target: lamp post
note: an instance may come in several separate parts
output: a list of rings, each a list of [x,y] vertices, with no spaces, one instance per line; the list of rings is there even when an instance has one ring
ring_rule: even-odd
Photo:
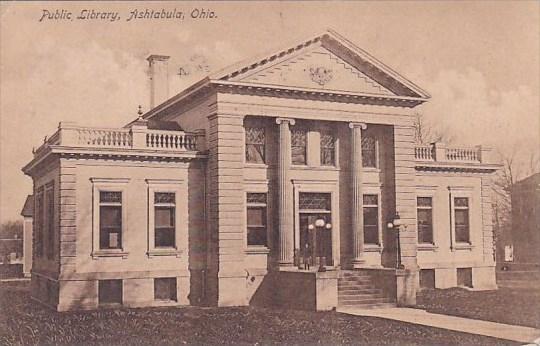
[[[392,221],[388,222],[387,227],[390,229],[395,229],[396,235],[397,251],[396,262],[397,260],[396,267],[398,269],[404,269],[404,267],[401,261],[401,255],[400,236],[400,232],[402,224],[399,213],[397,211]]]
[[[315,225],[317,229],[315,232],[315,237],[314,246],[315,256],[319,255],[319,267],[317,271],[322,272],[326,270],[324,266],[323,260],[323,256],[321,256],[321,251],[319,251],[322,247],[324,244],[323,239],[319,239],[319,244],[317,247],[317,233],[320,233],[322,236],[322,232],[321,232],[324,228],[326,224],[325,220],[320,218],[315,221]]]

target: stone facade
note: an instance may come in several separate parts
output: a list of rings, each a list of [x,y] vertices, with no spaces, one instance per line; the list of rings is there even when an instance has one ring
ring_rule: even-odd
[[[328,32],[242,66],[234,66],[209,77],[155,107],[122,129],[92,129],[61,123],[58,132],[42,145],[24,171],[34,179],[35,197],[47,186],[54,189],[54,206],[39,209],[43,216],[34,232],[50,242],[34,241],[34,249],[54,247],[49,258],[39,251],[34,257],[32,297],[59,310],[105,306],[112,302],[129,306],[148,306],[201,304],[223,306],[257,304],[274,304],[318,310],[332,309],[339,304],[338,294],[354,294],[355,283],[373,284],[395,303],[414,306],[417,288],[432,279],[434,287],[450,287],[465,283],[476,289],[495,288],[490,202],[490,175],[499,167],[488,159],[486,148],[454,149],[436,145],[416,147],[414,140],[414,107],[430,99],[428,94],[337,34]],[[173,229],[174,241],[164,248],[160,247],[158,233]],[[175,199],[162,206],[153,199],[157,193],[174,193]],[[177,124],[177,130],[152,129],[150,124]],[[111,227],[102,215],[112,211],[118,214]],[[111,193],[116,200],[104,201],[101,192]],[[417,197],[424,197],[431,204],[419,207]],[[419,240],[418,223],[424,232]],[[351,270],[371,273],[359,275]]]

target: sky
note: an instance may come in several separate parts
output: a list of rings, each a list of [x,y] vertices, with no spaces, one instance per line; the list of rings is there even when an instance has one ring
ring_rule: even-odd
[[[296,2],[274,1],[269,2],[101,2],[76,3],[60,2],[0,3],[0,222],[17,219],[27,194],[32,193],[32,180],[21,172],[21,168],[32,159],[32,148],[40,146],[44,137],[53,134],[60,121],[74,121],[82,125],[105,127],[122,126],[137,116],[138,105],[148,111],[149,94],[146,57],[152,54],[169,55],[171,96],[204,77],[207,73],[281,46],[285,42],[306,38],[332,28],[430,93],[433,99],[418,109],[428,123],[452,138],[453,144],[467,146],[480,144],[490,146],[503,153],[517,151],[523,161],[531,151],[540,152],[540,1],[452,2],[448,1],[358,2]],[[183,12],[183,19],[128,19],[135,10],[142,12],[147,10]],[[119,20],[76,19],[84,10],[98,12],[118,12]],[[70,11],[74,20],[42,18],[44,13],[57,13],[62,17]],[[180,68],[187,73],[179,75]]]

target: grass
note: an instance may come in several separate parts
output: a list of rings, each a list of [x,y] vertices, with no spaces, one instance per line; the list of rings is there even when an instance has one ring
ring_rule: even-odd
[[[29,300],[27,284],[0,284],[0,345],[31,344],[140,345],[171,344],[251,344],[308,344],[423,345],[482,345],[513,344],[502,340],[375,318],[352,316],[334,312],[310,312],[246,307],[230,308],[202,308],[198,307],[126,309],[57,313]]]
[[[540,289],[537,287],[532,287],[528,289],[516,289],[502,288],[492,291],[470,291],[460,288],[454,288],[442,290],[438,289],[430,289],[421,291],[418,297],[418,307],[434,313],[439,313],[509,324],[540,328]]]

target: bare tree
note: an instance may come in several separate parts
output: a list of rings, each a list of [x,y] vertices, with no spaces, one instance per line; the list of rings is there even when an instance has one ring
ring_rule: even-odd
[[[426,120],[425,116],[420,113],[416,113],[414,125],[415,129],[415,141],[420,144],[428,144],[436,142],[440,142],[451,143],[454,138],[448,131],[443,131],[439,128],[437,128],[431,124]]]

